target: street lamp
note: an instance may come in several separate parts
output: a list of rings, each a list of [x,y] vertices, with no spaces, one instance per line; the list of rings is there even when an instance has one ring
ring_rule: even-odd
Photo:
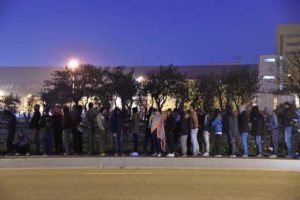
[[[74,73],[75,69],[79,67],[79,63],[78,60],[74,59],[71,59],[68,63],[68,65],[67,66],[71,68]]]
[[[140,77],[136,78],[136,81],[140,83],[144,81],[146,79],[142,76],[138,76]]]

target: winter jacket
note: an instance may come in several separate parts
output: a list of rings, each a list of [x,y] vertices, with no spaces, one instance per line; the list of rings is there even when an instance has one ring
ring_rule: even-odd
[[[102,113],[98,113],[97,118],[96,116],[97,127],[100,129],[98,130],[105,131],[106,127],[106,122],[105,118]]]
[[[213,119],[211,124],[212,126],[213,132],[216,133],[222,133],[222,120],[220,115],[217,116]]]
[[[132,133],[137,133],[135,134],[139,133],[139,129],[140,121],[139,113],[138,112],[134,114],[133,114],[131,122],[131,127]]]
[[[272,112],[270,116],[268,118],[268,130],[271,131],[272,131],[279,128],[279,125],[278,118],[275,112]]]
[[[113,112],[111,119],[111,125],[112,133],[120,133],[118,132],[124,131],[125,124],[125,120],[123,116],[123,113],[120,112],[118,115],[116,112]]]
[[[64,130],[69,129],[73,128],[72,127],[72,118],[70,114],[71,113],[68,113],[64,115],[63,118],[63,128]]]
[[[29,124],[29,128],[34,129],[38,129],[39,127],[39,123],[41,118],[41,114],[38,110],[38,112],[34,112],[34,114]]]
[[[203,131],[209,131],[210,127],[211,119],[210,120],[210,115],[208,114],[204,114],[201,118],[201,126]]]
[[[168,116],[165,121],[165,130],[166,134],[174,134],[176,121],[175,120],[174,116],[172,114]]]
[[[190,123],[190,128],[193,129],[198,129],[199,127],[198,117],[196,112],[193,110],[192,112],[191,110],[190,117],[190,121],[189,119]]]
[[[238,122],[239,132],[242,133],[249,132],[249,124],[248,126],[249,119],[248,115],[246,111],[242,111],[239,115],[238,118]]]
[[[264,131],[264,119],[263,115],[259,112],[255,113],[253,113],[250,118],[250,120],[252,124],[252,130],[251,130],[253,135],[256,136],[262,136],[262,135]]]
[[[41,118],[40,125],[39,125],[40,127],[45,129],[47,131],[53,130],[53,124],[54,126],[53,121],[53,117],[50,115],[46,113],[47,114],[44,114]]]
[[[93,129],[97,128],[95,127],[96,123],[95,125],[96,121],[97,113],[94,109],[90,109],[87,113],[86,115],[87,119],[87,126],[92,129]]]
[[[189,118],[182,117],[180,121],[180,127],[179,131],[180,135],[189,135],[190,131],[190,127]]]
[[[296,113],[294,112],[289,108],[290,109],[285,109],[284,113],[283,114],[283,119],[284,121],[283,120],[284,127],[293,126],[294,121],[296,121],[297,117]]]
[[[223,118],[223,130],[225,133],[225,134],[235,137],[239,136],[238,135],[239,130],[238,129],[238,120],[236,115],[232,113],[229,115],[225,115]]]

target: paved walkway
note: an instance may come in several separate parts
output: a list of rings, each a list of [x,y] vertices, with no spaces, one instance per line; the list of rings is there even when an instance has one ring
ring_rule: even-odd
[[[273,170],[296,171],[300,172],[300,160],[276,159],[263,159],[249,158],[245,159],[241,158],[163,158],[141,157],[136,158],[128,157],[117,157],[119,158],[111,157],[45,157],[31,156],[29,157],[4,157],[0,159],[0,169],[9,168],[79,168],[83,167],[88,168],[179,168],[202,169],[240,169],[263,170]]]

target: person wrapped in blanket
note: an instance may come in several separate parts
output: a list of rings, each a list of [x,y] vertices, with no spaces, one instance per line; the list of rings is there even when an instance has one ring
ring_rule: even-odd
[[[165,138],[164,121],[163,117],[161,114],[157,109],[153,109],[153,112],[150,118],[151,129],[151,133],[153,136],[155,151],[155,153],[151,156],[156,157],[160,157],[162,156],[164,151],[165,151]]]

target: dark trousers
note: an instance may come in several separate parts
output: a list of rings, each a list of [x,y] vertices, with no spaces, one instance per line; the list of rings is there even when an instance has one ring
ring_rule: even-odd
[[[74,153],[78,154],[82,154],[83,152],[83,139],[82,134],[81,132],[76,129],[78,128],[73,128],[72,132],[73,134],[73,141],[74,149]]]
[[[21,146],[20,145],[16,145],[14,146],[15,148],[16,153],[19,153],[24,155],[25,154],[29,152],[30,148],[29,144]]]
[[[271,131],[271,138],[273,150],[273,154],[277,155],[278,151],[279,134],[279,129],[275,129]]]
[[[13,153],[14,151],[13,141],[15,136],[15,131],[8,131],[8,134],[6,140],[7,152],[9,153]]]
[[[35,146],[35,150],[36,154],[40,154],[40,142],[39,131],[40,133],[39,129],[33,129],[33,133]]]
[[[57,154],[61,154],[63,149],[62,136],[62,130],[55,130],[54,133],[54,137],[55,149],[55,153]]]
[[[155,130],[152,134],[153,136],[153,140],[155,148],[155,152],[158,153],[162,153],[161,142],[161,141],[158,137],[157,139],[157,134]]]
[[[137,133],[133,133],[133,152],[138,152],[138,134]]]
[[[220,134],[215,134],[215,143],[216,151],[216,155],[221,155],[221,143],[222,135]]]
[[[46,154],[50,154],[54,152],[52,152],[53,148],[53,131],[51,130],[44,130],[43,140],[44,152]]]
[[[150,142],[151,149],[151,153],[155,152],[154,151],[154,145],[153,134],[152,136],[151,131],[148,127],[145,132],[144,143],[143,149],[145,154],[148,153],[147,148],[148,150],[147,146],[148,148],[148,143]]]
[[[122,150],[123,144],[123,134],[121,132],[117,132],[119,133],[115,133],[113,136],[114,152],[116,155],[117,153],[122,154],[123,152],[123,148]]]
[[[171,132],[167,132],[169,133],[166,133],[168,148],[168,152],[170,153],[174,153],[174,134]]]

